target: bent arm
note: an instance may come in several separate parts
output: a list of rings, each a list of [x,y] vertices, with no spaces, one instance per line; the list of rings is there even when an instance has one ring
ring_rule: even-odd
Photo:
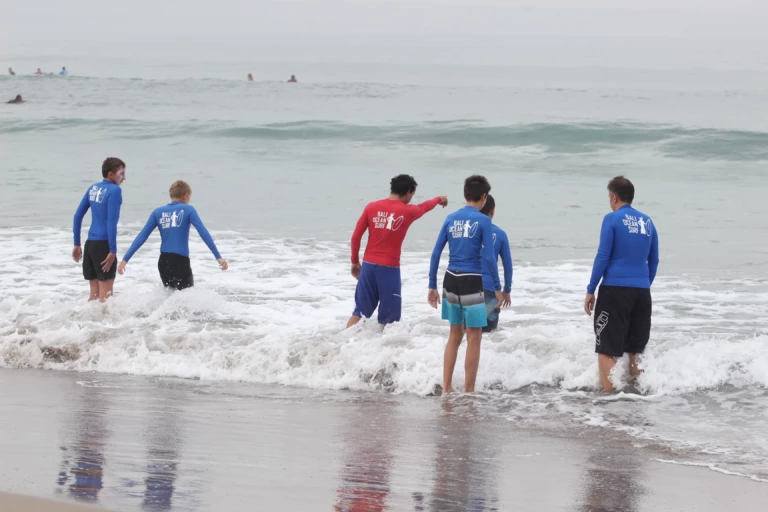
[[[128,262],[131,258],[143,245],[148,239],[150,235],[157,225],[153,211],[144,227],[136,237],[129,249],[125,254],[122,260]]]
[[[608,265],[613,246],[614,235],[613,228],[611,224],[611,217],[607,215],[603,220],[598,251],[594,262],[590,282],[587,290],[589,294],[594,294],[600,281],[603,277]]]
[[[81,246],[81,234],[82,222],[90,206],[89,199],[89,191],[86,191],[75,213],[73,221],[73,230],[74,246]]]
[[[196,210],[192,210],[190,217],[191,224],[195,227],[201,238],[205,243],[216,259],[221,259],[221,255],[216,246],[211,235],[205,227]]]

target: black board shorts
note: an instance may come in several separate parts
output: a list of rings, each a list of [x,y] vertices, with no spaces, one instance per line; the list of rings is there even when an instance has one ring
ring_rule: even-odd
[[[83,275],[86,280],[92,280],[107,281],[115,279],[117,267],[117,257],[108,272],[104,272],[102,263],[110,253],[109,244],[108,240],[87,240],[83,250]]]
[[[162,252],[158,261],[158,268],[161,279],[165,287],[181,290],[194,286],[194,279],[189,258],[175,253],[168,253]]]
[[[599,289],[595,309],[593,314],[596,339],[595,352],[620,358],[625,353],[643,353],[650,338],[652,307],[651,289],[601,285]]]

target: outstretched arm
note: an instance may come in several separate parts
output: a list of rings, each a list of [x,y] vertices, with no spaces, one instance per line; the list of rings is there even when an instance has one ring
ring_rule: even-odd
[[[434,209],[437,205],[442,204],[445,206],[447,205],[447,197],[443,196],[438,196],[422,203],[408,207],[411,214],[413,221],[418,219],[428,212]]]
[[[201,220],[195,209],[192,209],[190,216],[190,222],[195,227],[201,238],[205,243],[216,259],[218,260],[223,259],[215,244],[212,237]]]
[[[129,249],[125,254],[123,258],[123,262],[128,262],[132,257],[143,245],[147,240],[157,225],[153,211],[144,227],[136,237]]]

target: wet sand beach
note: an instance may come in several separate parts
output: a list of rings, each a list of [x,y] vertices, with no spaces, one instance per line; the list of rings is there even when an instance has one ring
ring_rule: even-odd
[[[0,495],[0,510],[75,510],[62,503],[96,505],[113,510],[213,510],[462,511],[466,510],[569,511],[763,511],[768,505],[768,484],[741,477],[716,473],[705,468],[666,464],[656,461],[674,458],[660,449],[634,447],[637,441],[597,429],[529,429],[486,413],[483,396],[457,396],[450,399],[341,391],[320,391],[286,387],[86,373],[2,369],[0,375],[0,491],[61,500],[54,504],[22,504],[17,496]]]

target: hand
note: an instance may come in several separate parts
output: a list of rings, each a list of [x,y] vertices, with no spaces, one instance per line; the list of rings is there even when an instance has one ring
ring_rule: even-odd
[[[510,293],[503,292],[505,293],[502,294],[503,300],[500,307],[502,307],[506,308],[511,306],[511,298]]]
[[[440,201],[438,204],[444,208],[448,205],[448,200],[447,196],[440,196]]]
[[[102,270],[105,272],[109,272],[116,259],[116,254],[110,252],[104,261],[101,262],[102,266]]]
[[[359,264],[352,264],[351,269],[351,275],[356,279],[358,279],[361,271],[361,264],[357,263]]]
[[[440,296],[437,290],[435,289],[430,289],[428,293],[428,301],[429,305],[436,309],[437,309],[437,306],[440,301]]]
[[[228,269],[228,265],[227,261],[223,258],[220,258],[216,261],[218,261],[220,269],[223,271],[227,270]]]
[[[596,300],[595,299],[595,295],[588,293],[585,298],[584,303],[584,310],[588,316],[591,316],[594,309]]]
[[[504,293],[501,291],[495,291],[496,301],[497,299],[497,304],[496,309],[500,309],[503,305],[504,299]]]
[[[124,260],[119,263],[117,270],[120,275],[124,275],[126,266],[127,265],[127,261]]]
[[[81,246],[74,246],[72,253],[72,257],[75,262],[79,263],[82,257],[82,250]]]

